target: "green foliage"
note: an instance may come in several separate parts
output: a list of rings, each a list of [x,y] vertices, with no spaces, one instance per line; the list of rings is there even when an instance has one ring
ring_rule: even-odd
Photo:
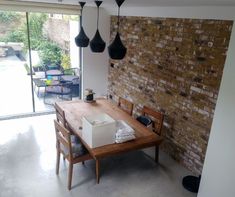
[[[47,14],[39,13],[31,13],[29,16],[30,37],[30,42],[32,50],[38,50],[42,65],[56,65],[60,64],[61,60],[61,50],[59,46],[55,43],[43,37],[43,24],[47,21],[48,17],[48,15]]]
[[[31,47],[33,50],[37,50],[39,45],[41,41],[44,40],[43,33],[43,25],[47,20],[48,16],[46,14],[42,13],[31,13],[29,16],[29,20],[30,38]],[[25,31],[26,33],[27,29],[27,25],[25,24],[24,32]]]
[[[60,47],[56,44],[50,41],[46,40],[44,40],[40,45],[38,48],[39,50],[39,55],[43,65],[60,65],[61,61],[62,51]]]
[[[72,67],[71,66],[70,56],[66,54],[63,54],[61,58],[61,64],[64,69],[68,69]]]
[[[37,50],[39,45],[44,39],[42,29],[43,29],[43,25],[46,21],[47,19],[47,15],[43,13],[33,13],[29,15],[30,41],[32,51],[33,50]],[[3,42],[23,42],[25,47],[25,51],[28,47],[27,28],[27,22],[23,23],[21,27],[16,30],[13,30],[10,32],[4,37],[0,39]],[[2,14],[9,15],[9,12],[2,12]],[[11,13],[14,14],[16,13]]]
[[[0,40],[3,42],[24,42],[25,40],[25,33],[20,30],[15,30],[10,32],[5,36],[7,37],[4,37]]]
[[[29,18],[29,27],[30,39],[31,49],[39,51],[39,56],[41,60],[41,65],[60,65],[61,61],[63,61],[63,65],[65,68],[70,67],[70,57],[66,55],[62,57],[62,51],[60,47],[55,43],[49,40],[43,36],[43,26],[46,21],[47,21],[48,17],[48,15],[43,13],[30,13]],[[27,29],[27,25],[26,22],[21,24],[23,25],[22,26],[16,30],[13,30],[6,35],[6,37],[0,38],[0,41],[5,42],[23,42],[25,47],[23,51],[27,51],[28,47]],[[17,18],[18,14],[14,12],[0,12],[0,21],[4,21],[9,22]]]
[[[0,11],[0,22],[7,23],[9,23],[17,19],[18,19],[19,15],[18,13],[14,12],[12,12]]]

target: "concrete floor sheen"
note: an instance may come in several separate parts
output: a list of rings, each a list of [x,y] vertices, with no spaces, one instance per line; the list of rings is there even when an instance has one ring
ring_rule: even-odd
[[[0,121],[0,197],[71,197],[75,196],[86,197],[195,197],[196,195],[185,190],[181,184],[182,177],[191,173],[189,172],[161,151],[160,156],[159,164],[157,164],[148,156],[141,151],[136,151],[108,158],[101,160],[101,175],[100,184],[96,184],[95,175],[95,163],[93,160],[85,162],[85,165],[79,164],[74,165],[72,191],[67,191],[67,183],[68,163],[61,159],[60,172],[59,177],[55,173],[55,161],[56,157],[54,128],[53,123],[54,115],[43,116],[5,121]]]

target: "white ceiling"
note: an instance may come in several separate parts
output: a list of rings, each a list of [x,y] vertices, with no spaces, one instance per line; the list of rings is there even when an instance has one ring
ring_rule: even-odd
[[[143,7],[162,6],[235,6],[235,0],[127,0],[123,3],[123,7]],[[115,0],[103,0],[103,5],[101,5],[107,7],[114,6],[115,6]],[[24,1],[32,1],[41,2],[58,3],[58,0],[21,0]],[[62,0],[62,3],[65,4],[73,4],[77,5],[79,0]],[[87,2],[88,5],[94,5],[93,0],[80,0]]]

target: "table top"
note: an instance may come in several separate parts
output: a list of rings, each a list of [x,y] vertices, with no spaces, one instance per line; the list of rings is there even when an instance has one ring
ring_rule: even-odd
[[[54,69],[56,70],[47,70],[46,73],[47,77],[48,75],[53,76],[59,76],[63,75],[63,72],[60,70],[58,70]]]
[[[159,145],[164,139],[151,131],[132,117],[125,112],[119,108],[115,104],[108,100],[104,99],[98,99],[93,103],[87,103],[81,100],[77,101],[70,101],[58,102],[57,104],[64,110],[66,119],[69,125],[72,130],[81,140],[94,158],[100,158],[129,151]],[[105,113],[112,117],[113,119],[118,120],[123,120],[131,126],[135,131],[136,139],[128,142],[118,144],[116,143],[94,148],[90,148],[82,139],[82,132],[81,127],[82,123],[81,118],[85,115],[90,115],[97,113]]]

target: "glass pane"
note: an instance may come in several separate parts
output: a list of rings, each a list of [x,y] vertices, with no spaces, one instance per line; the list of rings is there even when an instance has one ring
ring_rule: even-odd
[[[0,11],[0,96],[0,116],[4,116],[9,115],[26,113],[33,112],[32,103],[32,99],[31,82],[29,69],[27,65],[26,56],[28,50],[26,16],[26,14],[22,12],[14,12]]]
[[[29,13],[29,23],[32,59],[34,92],[35,98],[35,112],[55,109],[53,107],[54,102],[64,100],[69,100],[79,98],[79,54],[78,47],[76,47],[74,39],[78,33],[78,16],[69,15],[37,13]]]

